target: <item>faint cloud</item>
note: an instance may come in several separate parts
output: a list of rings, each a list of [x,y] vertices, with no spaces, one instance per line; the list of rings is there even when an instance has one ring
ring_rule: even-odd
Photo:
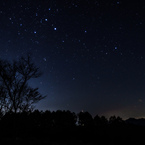
[[[139,99],[138,102],[142,103],[144,101],[141,99]]]

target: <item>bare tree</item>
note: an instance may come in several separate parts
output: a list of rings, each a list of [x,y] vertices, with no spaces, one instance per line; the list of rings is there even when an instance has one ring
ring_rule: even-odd
[[[41,73],[38,67],[37,68],[31,60],[29,55],[26,58],[22,57],[17,61],[15,60],[11,63],[7,61],[3,60],[0,60],[0,107],[1,111],[7,112],[8,111],[12,111],[16,113],[16,112],[27,111],[33,108],[34,107],[33,104],[36,103],[42,99],[46,97],[47,96],[43,96],[38,92],[38,88],[33,88],[28,85],[28,81],[33,78],[37,78],[41,76]]]

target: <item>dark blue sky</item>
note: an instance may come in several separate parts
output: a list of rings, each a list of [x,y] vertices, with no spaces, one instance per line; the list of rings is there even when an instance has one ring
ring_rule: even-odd
[[[69,110],[77,113],[82,110],[90,112],[93,115],[106,115],[104,116],[118,115],[124,118],[133,117],[145,117],[145,41],[144,37],[145,33],[145,19],[144,15],[145,11],[145,4],[144,0],[132,1],[118,0],[35,0],[35,2],[32,0],[14,0],[0,1],[0,58],[9,60],[16,59],[28,53],[32,53],[32,59],[36,65],[40,67],[43,73],[42,77],[36,80],[31,80],[30,85],[39,87],[41,93],[48,97],[41,101],[35,107],[41,110]]]

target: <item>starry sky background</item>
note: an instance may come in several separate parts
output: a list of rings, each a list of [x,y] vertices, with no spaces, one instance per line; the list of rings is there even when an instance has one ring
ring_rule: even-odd
[[[87,111],[93,115],[106,115],[104,116],[118,115],[123,118],[134,117],[145,117],[145,33],[145,4],[144,0],[131,1],[121,0],[40,0],[11,0],[3,1],[0,2],[0,58],[3,59],[13,60],[30,53],[32,57],[33,62],[42,70],[43,74],[40,78],[29,82],[33,87],[39,87],[39,91],[48,97],[39,102],[35,107],[41,110],[69,110],[78,113],[83,110]]]

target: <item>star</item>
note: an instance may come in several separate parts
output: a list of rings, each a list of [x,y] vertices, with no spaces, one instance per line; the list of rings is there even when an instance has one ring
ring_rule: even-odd
[[[74,76],[72,80],[73,80],[74,82],[75,78]]]
[[[43,60],[46,62],[47,60],[44,56]]]

